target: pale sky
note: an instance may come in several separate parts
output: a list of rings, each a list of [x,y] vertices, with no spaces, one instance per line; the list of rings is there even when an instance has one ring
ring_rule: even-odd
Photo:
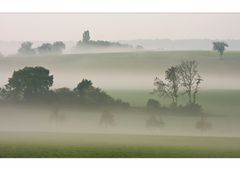
[[[125,14],[116,14],[112,13],[106,14],[100,14],[94,13],[96,14],[0,14],[0,40],[7,41],[22,41],[31,40],[50,41],[61,40],[65,41],[70,40],[76,41],[81,39],[83,30],[90,30],[92,40],[120,40],[143,39],[204,39],[240,39],[240,14]]]

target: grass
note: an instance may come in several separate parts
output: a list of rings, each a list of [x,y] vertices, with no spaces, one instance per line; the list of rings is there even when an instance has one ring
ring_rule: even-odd
[[[18,157],[31,158],[35,157],[54,158],[52,157],[69,158],[81,157],[90,158],[99,158],[97,157],[106,158],[104,157],[111,158],[111,157],[118,158],[153,158],[157,157],[159,158],[163,157],[165,158],[169,157],[173,158],[182,157],[186,158],[197,157],[240,157],[240,138],[207,137],[191,137],[169,136],[139,135],[118,135],[96,134],[86,134],[40,133],[11,133],[1,133],[0,152],[0,157],[12,157],[10,158]]]

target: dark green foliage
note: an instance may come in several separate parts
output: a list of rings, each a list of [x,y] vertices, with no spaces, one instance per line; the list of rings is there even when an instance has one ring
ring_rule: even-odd
[[[117,100],[114,99],[105,92],[103,91],[99,88],[94,87],[91,81],[92,80],[83,79],[77,86],[74,90],[75,93],[79,101],[80,102],[87,105],[103,106],[101,105],[115,106],[113,105],[125,107],[129,105],[128,104],[123,102],[120,100],[119,99]]]
[[[49,74],[49,70],[46,69],[42,67],[26,67],[22,69],[14,72],[11,78],[9,78],[8,83],[2,92],[5,97],[7,98],[11,98],[29,100],[42,97],[47,94],[48,94],[49,90],[49,87],[51,87],[53,83],[53,76]]]
[[[91,80],[83,79],[77,86],[74,90],[74,91],[80,95],[84,95],[83,96],[86,94],[87,94],[95,88],[92,86],[92,84]]]
[[[53,93],[55,103],[66,104],[71,104],[76,103],[74,102],[78,99],[77,98],[74,92],[69,89],[70,88],[64,87],[63,88],[59,88],[54,91],[54,95]]]
[[[24,42],[22,43],[20,48],[18,49],[18,53],[21,55],[32,55],[36,53],[34,49],[32,47],[33,43],[28,41],[29,42]]]
[[[53,105],[61,104],[62,105],[79,105],[99,107],[118,107],[125,108],[129,107],[129,104],[119,99],[116,100],[103,91],[99,88],[94,87],[91,80],[84,79],[79,83],[75,89],[71,90],[65,87],[54,90],[54,91],[49,89],[53,83],[53,76],[49,74],[49,70],[42,67],[26,67],[22,69],[14,72],[12,76],[9,80],[8,83],[4,88],[0,89],[0,94],[3,100],[24,102],[38,102],[47,103]]]
[[[225,47],[228,47],[228,44],[224,42],[222,42],[216,41],[218,42],[213,42],[213,50],[219,52],[221,58],[223,55],[224,50],[225,52]]]

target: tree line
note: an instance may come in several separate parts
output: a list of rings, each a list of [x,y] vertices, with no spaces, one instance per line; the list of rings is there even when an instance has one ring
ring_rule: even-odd
[[[131,106],[129,104],[119,99],[115,99],[99,88],[94,86],[91,80],[83,79],[72,89],[65,87],[55,89],[51,89],[54,81],[54,76],[50,74],[49,70],[40,66],[35,67],[24,67],[24,68],[13,72],[12,76],[8,79],[8,83],[4,87],[0,89],[0,95],[3,101],[18,102],[24,102],[29,103],[35,102],[52,103],[66,105],[68,105],[102,106],[129,107]],[[190,60],[188,61],[183,61],[179,64],[168,68],[165,72],[165,78],[163,79],[156,77],[154,80],[154,89],[152,93],[157,95],[161,98],[168,98],[172,101],[167,110],[177,110],[201,112],[202,108],[197,102],[197,99],[201,82],[203,81],[198,71],[198,63],[194,60]],[[158,112],[164,109],[156,99],[149,99],[146,106],[149,111],[154,111]],[[184,96],[187,95],[187,101],[185,106],[182,106],[177,103],[180,96]]]
[[[118,42],[113,42],[101,40],[96,40],[98,41],[91,40],[90,34],[89,30],[88,30],[84,31],[84,32],[82,36],[82,40],[78,41],[76,47],[77,48],[131,48],[133,47],[127,44],[121,44]]]
[[[14,71],[12,77],[8,79],[8,83],[0,90],[0,94],[3,101],[14,102],[38,103],[42,103],[68,105],[79,105],[101,107],[99,106],[125,107],[129,107],[129,104],[119,99],[115,99],[99,88],[93,86],[92,80],[83,79],[74,89],[70,89],[65,87],[53,90],[49,88],[53,85],[53,75],[50,75],[49,70],[43,67],[37,67],[26,67],[17,71]]]
[[[34,55],[51,54],[61,54],[65,48],[66,47],[64,43],[61,41],[57,41],[51,44],[49,43],[44,43],[36,48],[34,48],[32,47],[33,43],[28,41],[27,42],[23,42],[18,50],[18,54],[23,55]]]

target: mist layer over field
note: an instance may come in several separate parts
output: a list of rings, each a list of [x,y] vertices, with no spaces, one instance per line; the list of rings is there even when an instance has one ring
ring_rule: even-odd
[[[27,66],[42,66],[49,69],[54,76],[54,83],[53,88],[66,87],[74,88],[84,78],[90,79],[96,87],[100,87],[115,98],[119,98],[130,103],[133,107],[144,107],[149,98],[159,99],[161,104],[167,106],[169,101],[149,94],[153,88],[153,79],[157,76],[163,76],[165,70],[172,65],[176,65],[184,59],[195,59],[199,64],[199,71],[204,80],[199,95],[199,103],[203,106],[204,112],[208,114],[207,121],[212,125],[210,130],[204,131],[197,128],[197,122],[202,118],[197,115],[186,115],[162,113],[160,118],[164,124],[161,128],[148,128],[146,124],[149,119],[150,115],[143,110],[138,111],[134,110],[130,111],[118,110],[111,111],[114,116],[114,127],[100,126],[100,120],[103,110],[90,110],[79,108],[74,109],[70,107],[61,107],[57,116],[54,116],[52,106],[25,106],[9,104],[1,106],[0,117],[0,131],[47,132],[67,132],[90,133],[145,134],[170,135],[192,135],[196,136],[200,135],[209,136],[231,136],[236,137],[240,136],[240,127],[239,123],[240,119],[239,111],[240,101],[239,91],[240,83],[239,78],[240,52],[226,52],[223,60],[219,60],[215,53],[206,51],[174,51],[172,52],[142,52],[120,53],[83,54],[75,55],[43,56],[16,57],[0,58],[0,66],[1,86],[7,83],[7,79],[11,76],[12,72]],[[180,99],[180,103],[184,105],[184,99]]]
[[[11,76],[13,71],[20,69],[26,66],[42,66],[49,69],[54,76],[54,83],[53,87],[57,88],[65,86],[74,88],[81,79],[86,78],[91,79],[95,85],[104,89],[153,89],[153,81],[156,76],[163,77],[165,70],[170,66],[179,64],[182,60],[195,59],[199,64],[199,70],[204,80],[201,86],[204,89],[239,89],[240,85],[239,76],[240,53],[232,51],[224,54],[224,60],[219,60],[218,54],[210,51],[183,51],[149,52],[145,52],[106,53],[69,55],[55,55],[40,56],[16,57],[0,58],[0,75],[1,77],[0,84],[3,85],[7,82],[7,79]]]

